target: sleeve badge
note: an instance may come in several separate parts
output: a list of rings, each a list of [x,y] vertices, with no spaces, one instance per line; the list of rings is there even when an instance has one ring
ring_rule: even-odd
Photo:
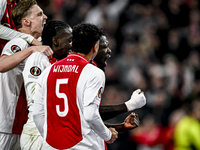
[[[30,69],[30,73],[34,76],[39,76],[41,73],[41,69],[39,67],[35,66]]]
[[[101,87],[98,92],[98,98],[101,98],[103,93],[103,87]]]
[[[21,51],[21,48],[20,47],[16,45],[12,45],[11,48],[12,52],[15,53]]]

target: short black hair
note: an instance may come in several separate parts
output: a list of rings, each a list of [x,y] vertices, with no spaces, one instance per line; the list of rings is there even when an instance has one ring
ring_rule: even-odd
[[[62,21],[56,20],[50,20],[45,26],[42,33],[42,41],[43,45],[47,45],[51,47],[52,47],[52,38],[60,35],[64,29],[70,29],[71,27],[66,23]]]
[[[72,41],[72,51],[75,52],[79,52],[84,54],[88,54],[91,50],[92,48],[101,37],[103,35],[104,35],[103,31],[95,25],[88,23],[81,23],[73,27],[73,29],[72,36],[73,34]]]

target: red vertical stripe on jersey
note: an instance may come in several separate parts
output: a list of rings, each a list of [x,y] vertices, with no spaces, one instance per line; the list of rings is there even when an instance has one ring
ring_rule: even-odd
[[[105,141],[104,140],[105,150],[107,150],[107,146]]]
[[[1,24],[7,27],[12,29],[17,30],[17,27],[15,25],[13,20],[12,19],[12,11],[15,5],[16,5],[16,1],[13,1],[12,3],[8,0],[7,1],[7,6],[2,19],[1,22]],[[4,46],[8,41],[6,40],[0,39],[0,55],[2,51]]]
[[[28,118],[27,103],[25,92],[24,86],[23,83],[21,89],[17,104],[16,108],[14,121],[12,131],[12,133],[17,134],[21,134],[23,127],[23,126],[27,121]]]
[[[77,106],[76,88],[79,77],[81,72],[85,65],[89,63],[90,62],[83,61],[82,58],[69,55],[68,56],[68,57],[62,60],[55,63],[52,67],[48,77],[47,84],[47,133],[46,140],[48,144],[57,149],[64,149],[71,148],[82,140],[81,121],[78,107]],[[56,91],[56,85],[57,79],[68,79],[68,83],[66,84],[60,84],[59,87],[59,93],[65,94],[67,97],[68,103],[68,113],[64,116],[62,117],[57,114],[56,109],[56,105],[60,107],[60,111],[64,111],[65,107],[64,106],[64,98],[58,98],[55,91]],[[57,70],[57,72],[54,71],[54,67],[58,67],[60,64],[60,68],[61,67],[65,65],[74,65],[79,66],[78,69],[78,73],[72,72],[65,72],[63,71],[61,72]],[[68,61],[67,63],[67,59],[77,59],[74,61]]]

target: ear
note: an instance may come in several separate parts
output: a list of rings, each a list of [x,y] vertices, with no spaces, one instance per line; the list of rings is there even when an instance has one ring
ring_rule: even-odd
[[[22,20],[22,24],[27,25],[25,26],[30,26],[31,22],[26,18],[23,18]]]
[[[98,41],[93,47],[94,52],[96,52],[97,54],[99,47]]]
[[[58,38],[53,37],[52,42],[52,44],[56,47],[58,47],[60,42]]]

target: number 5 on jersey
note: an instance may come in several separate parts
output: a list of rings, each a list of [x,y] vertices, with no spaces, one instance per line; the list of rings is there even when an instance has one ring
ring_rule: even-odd
[[[64,100],[64,111],[60,111],[60,106],[58,105],[56,105],[56,110],[57,114],[61,117],[65,117],[67,114],[69,109],[68,108],[68,99],[66,94],[64,93],[60,93],[59,91],[61,83],[62,84],[68,84],[68,79],[57,79],[56,82],[56,96],[59,98]]]

